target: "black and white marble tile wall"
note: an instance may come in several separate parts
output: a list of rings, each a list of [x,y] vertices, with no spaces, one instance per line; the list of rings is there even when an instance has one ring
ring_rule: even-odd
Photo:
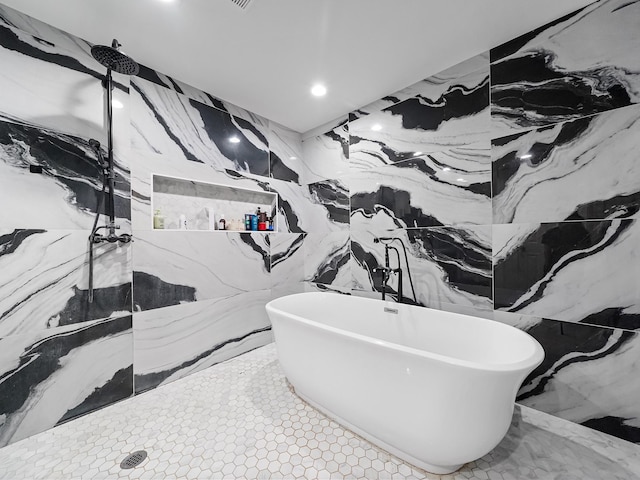
[[[290,284],[297,284],[305,281],[305,271],[304,267],[305,255],[304,243],[305,235],[296,233],[280,233],[269,235],[270,251],[271,256],[270,271],[271,289]]]
[[[386,108],[415,97],[422,97],[434,100],[452,90],[452,86],[456,85],[462,89],[474,89],[480,80],[480,76],[488,76],[489,55],[488,51],[463,61],[436,74],[365,106],[350,113],[350,121],[371,114],[380,112]]]
[[[640,355],[640,338],[637,332],[621,329],[569,323],[542,318],[496,311],[495,319],[522,329],[536,338],[545,350],[545,360],[524,382],[518,394],[517,401],[531,407],[590,427],[636,443],[640,442],[640,405],[637,400],[640,396],[640,385],[637,381]]]
[[[305,235],[304,242],[304,259],[305,281],[338,287],[351,288],[350,244],[348,231],[328,233],[310,233]]]
[[[302,135],[275,122],[269,122],[270,171],[271,178],[292,182],[299,184],[304,184],[303,173],[304,167],[302,149]]]
[[[493,230],[495,301],[495,308],[499,310],[572,322],[640,330],[640,223],[634,219],[616,219],[604,221],[580,221],[556,223],[494,225]]]
[[[141,231],[136,233],[136,250],[133,261],[134,279],[134,310],[147,310],[259,290],[266,290],[270,288],[270,250],[266,233],[157,231]]]
[[[581,220],[636,216],[640,207],[640,155],[637,149],[637,142],[640,137],[640,106],[635,105],[600,114],[519,133],[492,140],[493,200],[494,223],[523,223],[541,221]]]
[[[0,283],[0,337],[22,334],[27,334],[102,318],[129,315],[131,311],[131,244],[122,245],[106,244],[95,247],[94,270],[94,298],[92,304],[88,300],[88,260],[87,253],[88,243],[86,231],[68,230],[0,229],[0,271],[4,280]]]
[[[366,115],[359,116],[357,112],[351,115],[349,125],[350,142],[349,161],[351,169],[367,169],[400,162],[421,155],[459,148],[487,141],[489,134],[489,62],[478,62],[485,65],[480,69],[457,78],[449,78],[444,81],[438,77],[426,79],[412,92],[414,96],[376,111],[368,111]]]
[[[18,120],[10,120],[0,114],[0,203],[6,207],[0,210],[0,227],[63,229],[78,229],[91,230],[102,194],[103,176],[96,154],[86,139],[42,128],[34,124]],[[118,156],[115,160],[115,202],[117,222],[124,232],[130,230],[130,174],[127,162]],[[31,167],[40,167],[43,173],[30,173]],[[99,212],[104,212],[106,203],[103,199]],[[18,197],[23,199],[18,206],[15,202]],[[99,224],[104,224],[106,220],[102,217]],[[15,208],[6,208],[13,204]]]
[[[134,367],[136,392],[140,392],[172,381],[240,354],[272,342],[271,328],[264,306],[270,299],[270,289],[243,293],[189,304],[169,307],[134,313],[134,344],[135,358]]]
[[[348,231],[349,227],[349,199],[346,185],[338,180],[327,180],[305,185],[299,185],[292,182],[272,179],[269,183],[270,188],[278,194],[278,208],[277,223],[279,232],[302,233],[310,233]]]
[[[393,228],[409,228],[468,223],[483,225],[491,224],[491,192],[490,151],[483,145],[476,144],[417,157],[390,165],[355,171],[349,178],[351,201],[351,229],[382,228],[387,225]]]
[[[523,129],[556,123],[626,106],[640,102],[640,62],[636,53],[640,47],[640,38],[637,34],[639,26],[640,4],[639,0],[610,0],[595,2],[584,8],[491,50],[492,137],[502,137]]]
[[[127,397],[133,395],[133,360],[131,315],[117,318],[110,318],[5,337],[0,338],[0,447],[53,427],[57,424]]]
[[[11,28],[12,30],[33,36],[38,43],[68,51],[77,56],[90,55],[91,44],[83,39],[27,15],[0,3],[0,25]]]
[[[0,72],[0,81],[9,87],[0,89],[0,112],[4,117],[87,139],[94,138],[106,145],[106,138],[103,108],[105,103],[105,91],[101,83],[106,71],[89,53],[89,46],[80,40],[74,41],[72,37],[47,31],[47,35],[53,35],[55,43],[18,29],[0,18],[0,64],[4,65]],[[118,153],[129,146],[129,76],[114,74],[115,87],[112,98],[118,101],[121,108],[114,108],[113,136],[114,148]],[[74,48],[68,51],[66,47]]]
[[[305,183],[314,183],[322,180],[343,178],[349,171],[349,121],[345,118],[338,121],[322,134],[306,138],[302,141],[302,149],[304,164],[303,178]]]
[[[137,151],[161,154],[172,158],[174,162],[189,161],[207,164],[218,170],[227,169],[264,176],[269,176],[268,126],[260,125],[199,102],[176,92],[141,79],[137,78],[131,81],[131,147]]]

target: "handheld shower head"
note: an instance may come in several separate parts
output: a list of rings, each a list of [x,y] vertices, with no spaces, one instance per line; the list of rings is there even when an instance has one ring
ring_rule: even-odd
[[[137,75],[139,71],[139,64],[119,50],[120,45],[118,41],[114,39],[111,46],[97,45],[92,46],[91,49],[92,56],[102,65],[115,72],[127,75]]]

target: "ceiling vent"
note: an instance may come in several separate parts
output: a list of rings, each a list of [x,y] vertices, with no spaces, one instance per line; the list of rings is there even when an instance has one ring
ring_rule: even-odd
[[[246,11],[253,2],[253,0],[231,0],[232,3],[241,8],[241,9]]]

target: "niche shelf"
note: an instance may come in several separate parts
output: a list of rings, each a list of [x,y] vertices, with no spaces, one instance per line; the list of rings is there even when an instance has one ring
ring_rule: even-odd
[[[178,231],[185,231],[179,228],[179,220],[181,215],[185,215],[187,220],[187,231],[211,231],[209,227],[208,208],[213,210],[216,223],[223,214],[228,226],[227,231],[239,231],[244,232],[244,215],[248,213],[255,213],[258,206],[270,217],[274,216],[274,227],[271,232],[277,231],[276,219],[277,205],[277,193],[242,188],[190,179],[152,174],[152,191],[151,208],[152,226],[153,230]],[[164,229],[153,228],[153,215],[157,209],[164,218]],[[233,229],[228,228],[234,226],[238,227]]]

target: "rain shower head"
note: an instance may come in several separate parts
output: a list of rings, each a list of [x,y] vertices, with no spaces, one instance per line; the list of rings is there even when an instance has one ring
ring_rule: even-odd
[[[120,45],[116,39],[114,39],[111,46],[96,45],[92,46],[91,51],[94,58],[102,65],[115,72],[127,75],[136,75],[139,71],[139,64],[119,50]]]

